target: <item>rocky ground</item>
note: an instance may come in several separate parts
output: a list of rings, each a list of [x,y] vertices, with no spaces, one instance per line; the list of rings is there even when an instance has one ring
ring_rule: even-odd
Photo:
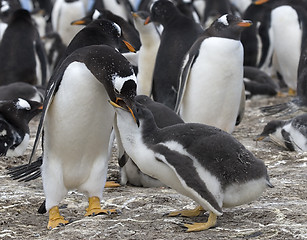
[[[61,205],[61,214],[72,223],[50,231],[46,229],[49,216],[38,214],[37,210],[44,198],[41,178],[27,183],[14,181],[7,176],[7,169],[27,162],[31,149],[31,145],[24,156],[16,158],[0,157],[0,239],[178,239],[288,239],[307,239],[307,153],[298,153],[286,151],[270,142],[253,142],[253,137],[261,132],[265,124],[275,116],[265,117],[259,112],[259,107],[282,101],[287,101],[287,99],[263,98],[247,102],[245,116],[242,123],[237,127],[233,135],[267,165],[274,189],[267,189],[259,199],[249,204],[229,209],[224,209],[224,214],[218,218],[218,225],[214,228],[206,231],[193,233],[185,233],[181,223],[195,222],[203,222],[207,220],[207,215],[196,217],[192,219],[181,217],[166,217],[162,215],[168,212],[184,208],[192,208],[196,206],[194,202],[171,189],[165,188],[141,188],[130,186],[123,186],[118,188],[106,189],[102,203],[104,208],[115,208],[119,210],[119,214],[90,217],[84,217],[87,200],[83,195],[77,192],[70,192]],[[117,163],[114,158],[110,162],[108,180],[118,180],[119,176]],[[32,144],[38,119],[31,122],[32,136]]]

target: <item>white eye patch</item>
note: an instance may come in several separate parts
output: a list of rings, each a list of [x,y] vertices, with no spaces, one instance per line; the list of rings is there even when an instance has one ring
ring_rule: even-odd
[[[229,25],[229,23],[227,19],[227,15],[229,14],[226,14],[222,16],[218,19],[218,22],[220,22],[224,24],[225,25]]]
[[[25,100],[20,98],[19,98],[16,104],[17,109],[23,109],[30,110],[31,108],[30,104]]]

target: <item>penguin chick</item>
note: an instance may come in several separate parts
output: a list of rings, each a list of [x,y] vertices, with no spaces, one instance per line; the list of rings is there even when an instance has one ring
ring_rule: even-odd
[[[120,167],[121,183],[123,185],[129,183],[135,186],[150,187],[161,187],[166,185],[158,180],[149,176],[141,171],[129,156],[125,155],[120,159],[119,163]],[[180,123],[183,123],[183,121],[174,111],[163,104],[154,101],[145,95],[136,95],[135,101],[145,106],[150,110],[154,117],[156,123],[159,128],[161,128]]]
[[[289,120],[273,120],[267,123],[263,130],[255,139],[255,140],[259,141],[265,138],[270,137],[271,141],[280,146],[288,150],[292,151],[303,152],[307,151],[307,114],[303,114],[293,118]]]
[[[117,113],[117,124],[122,142],[126,152],[143,172],[150,176],[158,179],[165,184],[182,194],[191,198],[201,206],[194,210],[170,213],[169,216],[175,216],[180,214],[186,216],[198,216],[201,210],[206,210],[210,212],[208,222],[204,223],[184,224],[188,231],[200,231],[215,226],[218,216],[222,215],[222,207],[232,207],[251,202],[259,197],[267,186],[273,187],[269,181],[267,170],[263,162],[258,159],[239,142],[229,134],[219,129],[206,125],[194,123],[184,123],[162,128],[158,128],[150,111],[141,104],[136,103],[136,116],[131,115],[128,109],[122,101],[115,103],[111,101]],[[136,124],[135,116],[138,120],[138,124]]]

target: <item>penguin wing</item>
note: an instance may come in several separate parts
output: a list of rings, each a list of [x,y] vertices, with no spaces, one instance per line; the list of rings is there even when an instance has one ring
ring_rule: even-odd
[[[49,81],[48,86],[46,91],[43,105],[43,109],[42,113],[38,127],[35,140],[30,158],[28,164],[30,164],[36,151],[39,141],[42,132],[46,114],[57,90],[61,82],[61,80],[64,74],[64,71],[69,64],[70,63],[68,60],[67,62],[62,64],[54,73]]]
[[[181,71],[179,77],[179,84],[176,103],[174,110],[178,115],[179,113],[179,111],[184,94],[187,83],[189,77],[190,71],[194,62],[194,61],[198,55],[199,50],[198,46],[196,49],[195,44],[194,44],[185,56],[181,69]]]
[[[197,166],[194,162],[195,160],[174,150],[170,150],[168,147],[161,144],[155,145],[155,158],[159,161],[165,163],[176,175],[182,186],[186,192],[193,196],[193,200],[197,201],[200,204],[207,206],[207,209],[213,212],[218,216],[222,215],[222,210],[216,199],[208,189],[206,184],[200,176],[195,166]],[[172,185],[170,184],[164,183],[167,185]]]
[[[301,134],[307,138],[307,114],[303,114],[301,115],[296,117],[292,120],[291,125],[301,133]]]

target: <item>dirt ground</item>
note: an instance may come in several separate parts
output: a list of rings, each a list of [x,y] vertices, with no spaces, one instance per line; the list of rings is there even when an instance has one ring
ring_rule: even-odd
[[[218,224],[215,228],[205,231],[193,233],[185,233],[181,223],[195,222],[203,222],[207,220],[207,214],[191,219],[180,217],[168,217],[162,216],[167,212],[196,206],[193,201],[171,189],[165,188],[143,188],[127,186],[105,190],[102,203],[104,208],[117,208],[121,213],[113,215],[101,215],[93,217],[84,217],[87,200],[83,195],[77,192],[70,192],[61,204],[61,214],[72,223],[65,226],[51,230],[47,230],[48,216],[39,214],[37,210],[44,198],[41,178],[27,183],[14,181],[7,176],[7,168],[19,165],[27,162],[31,149],[31,145],[28,149],[25,156],[16,158],[1,157],[0,165],[0,239],[178,239],[283,239],[307,239],[307,153],[298,153],[286,151],[270,142],[253,142],[253,137],[261,132],[265,124],[276,116],[263,116],[259,110],[259,106],[264,106],[279,102],[288,101],[286,98],[264,98],[247,101],[245,117],[233,134],[241,142],[252,152],[266,163],[272,183],[276,187],[272,189],[268,188],[259,199],[249,204],[229,209],[224,209],[224,214],[218,218]],[[117,163],[113,158],[110,162],[108,180],[118,180],[119,176]],[[38,120],[37,119],[31,122],[32,144]]]

